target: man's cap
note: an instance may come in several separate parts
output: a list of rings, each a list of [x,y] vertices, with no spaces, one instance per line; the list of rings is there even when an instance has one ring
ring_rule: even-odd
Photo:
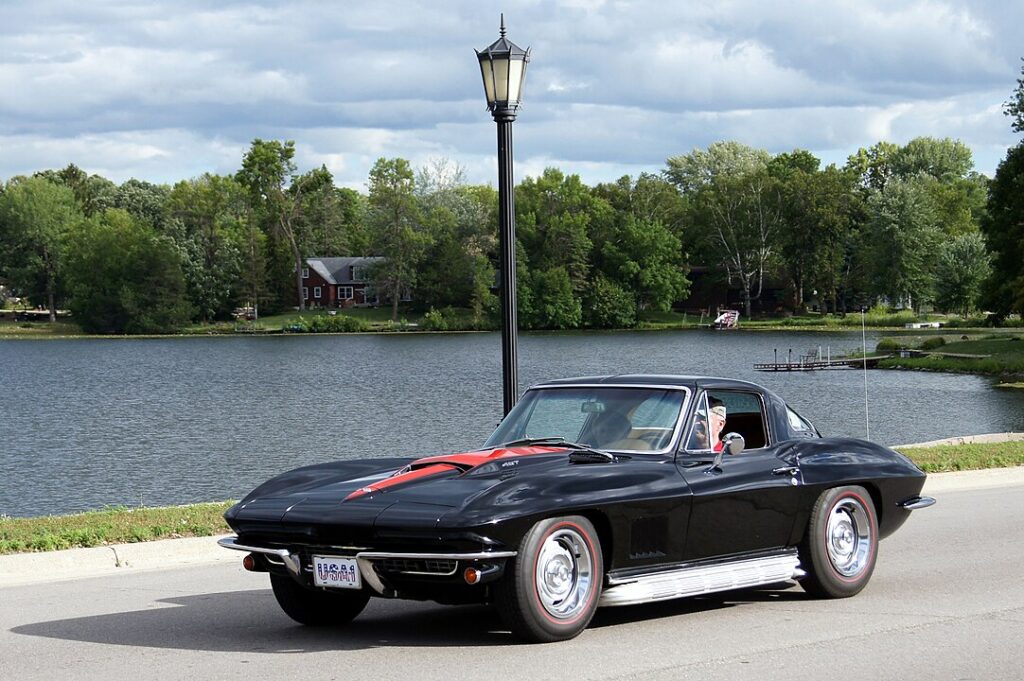
[[[727,418],[727,412],[726,408],[724,404],[720,404],[710,408],[711,413],[719,416],[722,418]]]

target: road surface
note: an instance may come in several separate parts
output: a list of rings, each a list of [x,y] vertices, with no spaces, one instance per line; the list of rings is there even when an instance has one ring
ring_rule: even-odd
[[[737,679],[1024,679],[1024,486],[941,492],[937,506],[916,512],[904,528],[882,543],[877,569],[867,589],[855,598],[831,601],[809,600],[798,586],[756,590],[652,605],[600,610],[592,626],[574,641],[545,645],[515,644],[489,608],[374,600],[349,629],[317,630],[294,625],[277,607],[264,576],[245,572],[237,562],[113,575],[96,578],[0,588],[0,680],[66,679],[106,681],[113,679],[359,679],[417,681],[436,679],[641,679],[645,681]]]

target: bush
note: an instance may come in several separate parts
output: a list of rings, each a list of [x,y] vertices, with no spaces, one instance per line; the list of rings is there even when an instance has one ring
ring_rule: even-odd
[[[449,324],[443,313],[431,307],[429,311],[425,313],[420,327],[428,331],[449,331]]]
[[[906,349],[910,346],[908,343],[901,339],[893,337],[884,337],[877,342],[876,351],[883,352],[892,352]]]
[[[941,336],[933,336],[924,340],[920,346],[922,350],[934,350],[945,345],[945,338]]]
[[[297,321],[287,327],[288,331],[303,333],[337,333],[358,332],[367,330],[368,326],[363,320],[345,315],[319,315],[308,320],[304,317],[300,317]]]

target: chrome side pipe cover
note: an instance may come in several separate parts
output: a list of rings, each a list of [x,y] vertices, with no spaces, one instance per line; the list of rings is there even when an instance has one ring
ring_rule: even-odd
[[[917,510],[929,507],[935,504],[936,500],[934,498],[925,496],[915,496],[897,503],[897,505],[907,510]]]

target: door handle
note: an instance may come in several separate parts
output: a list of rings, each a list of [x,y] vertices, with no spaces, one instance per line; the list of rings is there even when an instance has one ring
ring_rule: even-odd
[[[773,475],[789,475],[794,476],[799,473],[799,468],[796,466],[790,466],[786,467],[782,467],[773,469],[772,472]]]

